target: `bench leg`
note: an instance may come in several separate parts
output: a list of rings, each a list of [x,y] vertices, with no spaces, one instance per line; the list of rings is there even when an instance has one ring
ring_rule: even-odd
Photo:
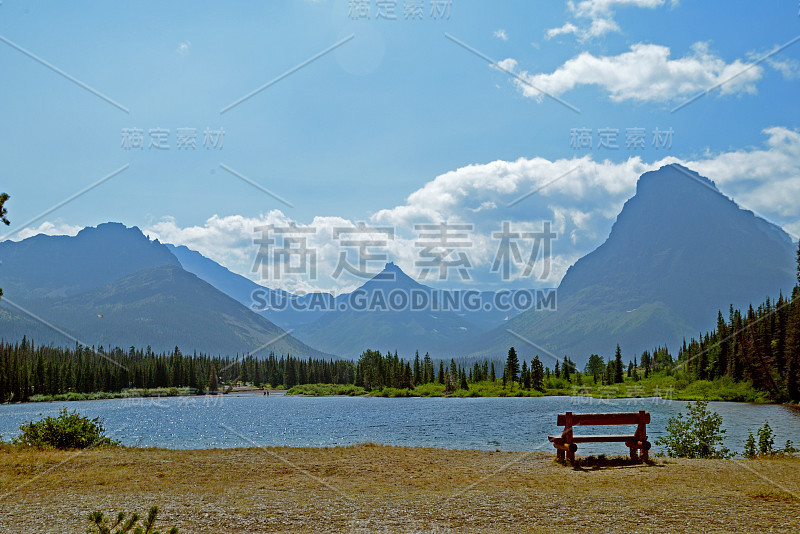
[[[638,449],[633,447],[629,449],[630,451],[630,457],[632,461],[637,461],[638,459]]]
[[[648,461],[649,459],[649,453],[648,449],[642,449],[641,454],[641,459],[644,461]]]
[[[561,449],[557,449],[557,460],[562,461],[564,461],[565,457],[565,451]]]

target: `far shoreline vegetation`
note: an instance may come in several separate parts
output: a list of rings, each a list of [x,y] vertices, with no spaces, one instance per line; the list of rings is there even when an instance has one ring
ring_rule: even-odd
[[[468,366],[455,362],[435,361],[427,354],[408,362],[395,354],[366,350],[357,361],[301,359],[271,355],[261,361],[253,357],[225,358],[200,355],[184,356],[177,347],[172,353],[155,354],[149,348],[143,351],[131,347],[129,351],[86,348],[65,349],[34,345],[24,338],[20,344],[0,344],[0,398],[4,403],[23,402],[48,402],[203,395],[282,390],[288,395],[309,396],[443,397],[518,397],[573,396],[579,404],[584,399],[654,398],[688,401],[695,400],[794,404],[791,399],[774,399],[766,390],[756,388],[750,379],[738,380],[728,374],[698,378],[698,365],[681,364],[681,358],[698,360],[694,340],[675,361],[665,348],[647,351],[625,365],[620,351],[608,362],[593,354],[581,373],[567,356],[552,369],[543,366],[539,358],[520,363],[515,349],[511,349],[498,377],[496,362],[487,360]]]

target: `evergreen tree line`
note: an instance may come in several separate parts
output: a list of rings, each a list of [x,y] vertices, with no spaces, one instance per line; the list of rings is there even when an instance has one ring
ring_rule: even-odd
[[[173,352],[156,354],[149,347],[144,350],[131,347],[127,352],[119,348],[108,350],[83,347],[67,348],[36,345],[25,338],[19,343],[13,344],[0,342],[0,402],[22,402],[34,395],[54,395],[68,393],[118,392],[128,388],[152,388],[187,387],[201,393],[207,391],[216,392],[221,385],[235,382],[292,386],[299,384],[318,383],[351,384],[355,379],[355,365],[351,361],[303,359],[290,356],[277,357],[274,353],[263,359],[248,355],[244,357],[213,357],[202,354],[185,355],[176,347]]]
[[[754,309],[752,305],[744,312],[730,308],[727,321],[722,313],[718,314],[716,329],[688,342],[684,342],[678,354],[678,362],[683,365],[692,378],[699,380],[712,380],[728,376],[736,381],[750,381],[755,388],[769,393],[774,401],[800,401],[800,390],[798,386],[798,373],[800,365],[800,284],[793,289],[791,300],[781,294],[774,303],[769,299]]]
[[[591,354],[582,372],[587,378],[591,377],[595,384],[605,384],[610,385],[623,383],[626,376],[636,381],[642,378],[641,370],[645,379],[655,372],[671,372],[675,365],[675,361],[666,347],[658,347],[652,351],[644,351],[639,359],[635,358],[626,365],[623,363],[620,347],[618,345],[613,359],[606,361],[600,356],[596,354]]]
[[[394,353],[388,352],[384,355],[374,350],[366,350],[359,358],[356,364],[355,385],[370,390],[385,388],[412,389],[418,386],[433,383],[444,385],[446,393],[460,389],[469,390],[471,384],[488,381],[492,383],[497,383],[495,362],[490,360],[476,361],[469,365],[458,363],[451,358],[449,364],[443,360],[434,361],[427,352],[422,359],[417,351],[413,361],[407,361]],[[513,391],[515,384],[524,389],[544,391],[544,379],[552,376],[569,380],[576,365],[566,356],[560,368],[557,362],[553,372],[543,365],[538,355],[529,364],[523,360],[521,365],[515,349],[511,347],[501,377],[503,388],[509,387]]]
[[[444,385],[447,392],[457,389],[468,389],[468,382],[476,382],[488,380],[496,381],[494,361],[476,362],[470,367],[456,363],[453,358],[447,366],[444,360],[438,360],[438,367],[427,352],[421,359],[417,350],[413,362],[400,358],[397,353],[387,352],[385,356],[374,350],[366,350],[357,360],[355,374],[355,385],[370,390],[380,389],[386,387],[401,389],[412,389],[423,384],[436,383]]]
[[[774,303],[768,298],[756,309],[751,305],[745,313],[730,306],[727,321],[720,310],[718,314],[716,329],[686,343],[681,348],[677,359],[695,379],[708,380],[724,377],[729,377],[737,381],[750,381],[755,388],[768,392],[774,401],[800,401],[800,388],[798,384],[798,369],[800,365],[800,243],[797,254],[797,284],[793,289],[791,298],[787,299],[781,293]]]

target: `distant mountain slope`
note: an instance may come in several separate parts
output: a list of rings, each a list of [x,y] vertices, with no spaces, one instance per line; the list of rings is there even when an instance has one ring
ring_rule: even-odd
[[[732,200],[721,194],[710,180],[682,167],[666,166],[656,171],[645,173],[638,182],[636,195],[626,202],[606,242],[569,268],[558,289],[558,311],[525,312],[494,331],[473,351],[474,355],[500,354],[511,345],[524,348],[523,354],[538,352],[508,330],[560,355],[568,354],[581,363],[592,353],[610,356],[618,342],[628,358],[658,344],[666,344],[673,348],[686,336],[693,336],[714,326],[718,309],[727,310],[729,306],[745,307],[793,287],[794,246],[788,235],[776,226],[737,206]]]
[[[201,254],[186,247],[186,246],[165,245],[177,258],[184,269],[194,274],[247,307],[251,309],[254,304],[258,306],[263,301],[257,300],[261,298],[265,302],[270,302],[270,295],[274,293],[273,302],[280,303],[288,303],[288,299],[299,299],[300,304],[305,301],[304,297],[296,297],[281,290],[271,289],[264,287],[241,275],[232,272],[226,268]],[[258,314],[264,316],[283,328],[292,328],[315,320],[324,312],[301,306],[294,307],[280,304],[281,309],[275,309],[255,310]],[[253,299],[253,292],[259,292],[256,300]]]
[[[329,356],[303,344],[266,319],[251,312],[234,300],[180,267],[165,265],[138,271],[112,283],[71,297],[25,301],[25,308],[86,343],[109,346],[142,347],[149,345],[156,351],[171,350],[177,345],[185,352],[195,351],[216,354],[247,353],[272,342],[259,356],[268,355],[270,351],[307,357]],[[19,337],[23,334],[39,343],[72,344],[69,339],[43,324],[7,307],[17,319],[2,321],[3,337]]]
[[[127,228],[115,222],[83,230],[76,236],[38,236],[21,241],[0,243],[0,284],[6,295],[0,303],[0,336],[7,341],[19,340],[25,335],[39,343],[72,344],[69,335],[85,343],[143,347],[148,345],[157,350],[172,350],[177,344],[182,350],[229,354],[252,351],[273,342],[258,355],[290,352],[298,356],[327,356],[298,341],[267,319],[254,313],[230,297],[182,268],[178,260],[164,245],[148,239],[136,228]],[[22,306],[29,314],[14,308],[13,303]]]

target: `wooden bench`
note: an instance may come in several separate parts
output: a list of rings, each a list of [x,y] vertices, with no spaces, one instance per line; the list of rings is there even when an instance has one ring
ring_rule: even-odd
[[[574,462],[577,443],[600,442],[623,442],[629,447],[631,459],[635,460],[640,458],[647,461],[651,444],[647,441],[646,426],[650,421],[650,414],[644,411],[637,412],[611,413],[595,413],[581,414],[569,412],[557,415],[557,426],[563,426],[564,430],[560,436],[549,436],[549,441],[552,442],[557,451],[557,459],[562,460],[566,457],[570,462]],[[573,426],[590,426],[591,425],[637,425],[636,430],[633,434],[625,435],[573,435]]]

